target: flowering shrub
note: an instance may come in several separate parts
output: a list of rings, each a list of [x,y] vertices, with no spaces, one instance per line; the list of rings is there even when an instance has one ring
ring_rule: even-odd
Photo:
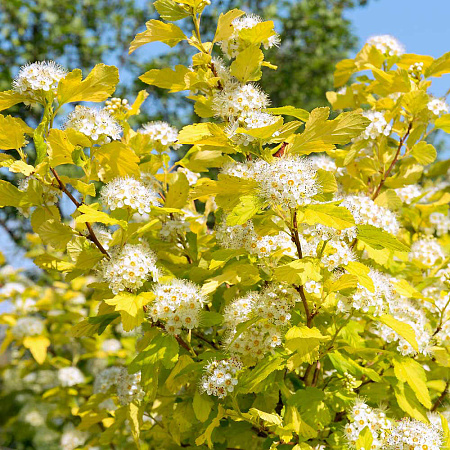
[[[19,185],[0,180],[0,206],[16,207],[31,220],[34,262],[54,280],[33,284],[4,269],[2,295],[14,304],[14,310],[0,317],[6,329],[2,347],[10,356],[3,370],[3,404],[12,405],[2,427],[3,441],[25,448],[132,448],[159,448],[402,449],[427,450],[449,448],[447,395],[450,361],[449,160],[441,159],[427,137],[436,129],[450,131],[450,115],[445,101],[428,94],[433,78],[450,72],[450,53],[438,58],[404,53],[403,46],[390,36],[372,37],[354,59],[339,62],[335,75],[336,92],[327,93],[336,114],[331,120],[329,107],[306,111],[294,106],[269,107],[269,98],[256,83],[266,70],[277,70],[262,53],[279,42],[273,23],[235,9],[221,15],[212,41],[202,41],[199,20],[208,2],[159,0],[154,3],[163,20],[151,20],[131,44],[130,51],[157,40],[172,46],[185,40],[193,47],[192,65],[150,70],[139,78],[146,84],[187,94],[201,120],[178,131],[168,123],[152,122],[135,131],[129,123],[148,94],[141,92],[133,103],[112,96],[119,78],[115,67],[98,64],[84,80],[78,68],[70,72],[51,62],[30,64],[21,70],[10,91],[0,93],[2,111],[18,103],[42,105],[43,117],[36,129],[11,116],[0,116],[0,165],[21,178]],[[63,130],[55,127],[56,120],[77,102],[106,102],[102,109],[77,105],[67,116]],[[70,219],[63,219],[55,203],[65,195],[76,208]],[[193,24],[192,36],[173,23],[183,19]],[[173,150],[185,145],[187,153],[175,162]]]

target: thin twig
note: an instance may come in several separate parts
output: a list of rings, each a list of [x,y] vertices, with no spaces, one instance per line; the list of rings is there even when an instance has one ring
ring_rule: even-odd
[[[395,165],[397,161],[404,143],[408,137],[411,131],[412,127],[412,121],[409,125],[407,130],[404,136],[400,139],[398,147],[395,156],[386,172],[384,173],[382,178],[375,192],[372,197],[372,200],[375,200],[378,196],[386,180],[389,176]]]
[[[450,381],[447,381],[445,387],[443,391],[437,400],[436,400],[431,409],[432,413],[433,411],[434,413],[444,400],[448,393],[450,382]]]
[[[58,175],[55,169],[50,167],[50,169],[56,180],[58,184],[59,189],[66,194],[75,206],[78,208],[84,203],[78,201],[67,188]],[[96,236],[90,223],[88,222],[85,223],[89,233],[88,237],[109,260],[110,256],[109,253],[106,251]]]

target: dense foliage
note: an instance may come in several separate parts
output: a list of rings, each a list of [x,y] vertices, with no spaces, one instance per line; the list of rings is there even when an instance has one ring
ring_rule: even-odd
[[[0,115],[0,165],[22,178],[18,185],[0,180],[0,207],[16,207],[32,224],[30,257],[49,275],[36,283],[5,266],[0,273],[3,297],[13,302],[13,310],[0,316],[6,330],[2,345],[7,360],[2,369],[1,440],[12,448],[92,448],[343,449],[445,449],[449,444],[447,397],[450,360],[449,234],[450,160],[440,159],[427,138],[435,129],[450,131],[450,113],[445,101],[429,95],[432,78],[450,72],[450,53],[438,58],[407,53],[392,36],[373,36],[354,58],[339,62],[334,75],[337,91],[326,94],[337,118],[330,120],[330,108],[320,107],[309,111],[293,106],[270,107],[269,96],[256,84],[266,72],[276,70],[263,53],[281,44],[273,23],[235,9],[221,15],[210,40],[202,40],[199,21],[208,1],[156,0],[155,6],[163,20],[150,20],[130,45],[130,53],[147,43],[187,44],[193,48],[190,65],[148,70],[139,79],[149,85],[185,94],[202,120],[178,130],[165,122],[151,122],[134,131],[130,124],[148,95],[143,90],[132,103],[113,96],[118,80],[118,68],[98,63],[84,80],[79,68],[70,72],[53,62],[39,62],[22,67],[10,90],[0,93],[1,110],[23,103],[41,108],[43,118],[35,129],[13,115]],[[63,220],[57,203],[63,195],[72,201],[71,220]],[[187,34],[173,22],[190,18],[193,31]],[[56,127],[68,104],[78,104],[65,118],[63,129]],[[189,149],[183,158],[175,162],[176,150],[183,145]],[[79,104],[105,102],[102,109]]]

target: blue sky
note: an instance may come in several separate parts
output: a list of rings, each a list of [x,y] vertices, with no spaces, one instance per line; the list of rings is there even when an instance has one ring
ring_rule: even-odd
[[[449,25],[450,7],[450,0],[369,0],[368,6],[356,9],[347,13],[346,17],[351,20],[353,32],[358,36],[361,47],[371,35],[386,34],[391,34],[401,41],[406,48],[406,53],[424,54],[438,57],[450,51],[450,29]],[[432,93],[437,96],[443,96],[450,86],[450,76],[434,79]]]

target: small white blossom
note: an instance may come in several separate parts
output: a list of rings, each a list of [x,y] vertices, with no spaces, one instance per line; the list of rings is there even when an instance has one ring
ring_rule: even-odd
[[[422,194],[422,190],[420,186],[416,184],[412,185],[409,185],[402,188],[399,188],[395,189],[395,191],[397,195],[403,203],[410,204],[417,198],[421,196]]]
[[[448,113],[449,111],[449,107],[445,101],[440,99],[435,98],[429,101],[427,106],[430,111],[435,115],[438,116],[444,113]]]
[[[439,242],[435,239],[430,238],[428,239],[420,239],[414,242],[411,246],[409,256],[410,261],[415,260],[428,267],[432,267],[440,260],[445,258],[445,254]]]
[[[34,101],[37,95],[46,93],[51,91],[55,93],[60,80],[66,76],[67,70],[53,61],[41,61],[39,62],[32,63],[21,67],[17,76],[13,81],[12,86],[14,91],[20,94],[25,95]]]
[[[329,271],[332,271],[341,266],[346,266],[350,262],[356,259],[354,254],[352,250],[349,245],[344,242],[340,241],[332,240],[326,245],[324,254],[321,259],[322,262]]]
[[[34,317],[23,317],[18,319],[14,326],[13,326],[11,331],[13,335],[16,339],[20,339],[29,336],[35,336],[40,335],[44,332],[45,328],[44,323],[41,319]]]
[[[137,211],[142,214],[151,212],[151,207],[160,206],[158,193],[147,185],[131,177],[117,177],[105,185],[101,191],[101,202],[112,211],[119,208],[128,208],[132,210]]]
[[[89,433],[72,428],[66,427],[61,437],[60,446],[61,450],[74,450],[84,445],[89,436]]]
[[[395,215],[388,209],[378,205],[368,197],[364,196],[353,196],[346,196],[340,206],[347,208],[352,214],[356,224],[366,224],[375,226],[375,227],[380,228],[394,235],[398,234],[399,230],[399,225]]]
[[[157,122],[150,122],[144,125],[138,132],[145,135],[149,136],[152,143],[161,145],[165,147],[169,146],[174,149],[178,149],[181,145],[175,143],[178,141],[178,130],[165,122],[159,121]]]
[[[375,139],[381,136],[389,136],[393,127],[387,122],[383,113],[379,111],[368,110],[370,111],[365,111],[361,114],[372,122],[365,128],[364,132],[360,135],[359,139]]]
[[[404,47],[395,37],[388,35],[377,35],[379,36],[374,36],[368,39],[367,42],[370,46],[376,47],[383,55],[388,56],[398,56],[402,55],[405,51]]]
[[[202,295],[199,287],[193,283],[185,280],[175,279],[166,284],[158,284],[152,289],[156,297],[148,309],[152,321],[156,322],[160,320],[164,322],[166,331],[171,334],[179,334],[182,328],[190,330],[199,326],[199,314],[207,300],[205,296]]]
[[[226,360],[222,360],[220,361],[214,360],[208,363],[205,367],[205,372],[200,382],[200,391],[205,392],[209,395],[217,396],[219,398],[223,398],[233,391],[238,382],[237,377],[237,373],[242,370],[243,366],[239,359],[234,357]]]
[[[119,340],[111,338],[112,339],[107,339],[102,343],[101,348],[104,352],[111,353],[117,353],[122,347],[122,346]]]
[[[82,372],[76,367],[67,367],[59,369],[58,374],[58,378],[61,385],[65,387],[69,387],[74,386],[78,384],[84,383],[85,378]]]
[[[107,110],[103,109],[100,110],[78,105],[73,112],[70,113],[65,124],[65,128],[72,128],[84,134],[98,144],[108,143],[112,140],[116,140],[120,139],[120,134],[123,130],[113,117]]]
[[[108,283],[111,290],[116,294],[127,289],[134,291],[138,289],[151,277],[156,281],[159,277],[159,271],[156,265],[156,256],[144,242],[139,244],[126,244],[122,249],[111,252],[111,259],[103,259],[100,264],[100,272],[104,280]]]
[[[226,56],[231,59],[237,56],[239,52],[245,48],[244,41],[240,36],[240,32],[245,29],[251,29],[263,21],[259,16],[252,14],[247,14],[233,20],[232,24],[233,32],[229,38],[220,42],[221,49]],[[263,42],[264,49],[268,49],[274,46],[278,46],[280,42],[279,35],[273,30],[273,34]]]
[[[119,401],[123,406],[137,400],[141,402],[145,395],[145,393],[141,385],[141,371],[130,375],[124,367],[118,379],[117,384],[117,393]]]
[[[399,422],[397,422],[387,437],[385,449],[388,450],[403,450],[407,449],[418,450],[440,450],[443,443],[442,431],[436,426],[432,424],[428,424],[420,421],[408,418],[404,418]]]
[[[131,107],[128,103],[128,99],[122,99],[117,97],[113,97],[105,102],[105,107],[104,109],[114,116],[117,116],[125,113],[131,109]]]
[[[181,167],[179,169],[178,167],[178,172],[180,172],[184,173],[189,183],[190,186],[195,185],[200,176],[198,173],[193,172],[187,168]]]
[[[444,236],[449,233],[450,229],[450,220],[449,216],[436,212],[432,212],[429,217],[429,221],[432,227],[433,231],[438,236]]]

